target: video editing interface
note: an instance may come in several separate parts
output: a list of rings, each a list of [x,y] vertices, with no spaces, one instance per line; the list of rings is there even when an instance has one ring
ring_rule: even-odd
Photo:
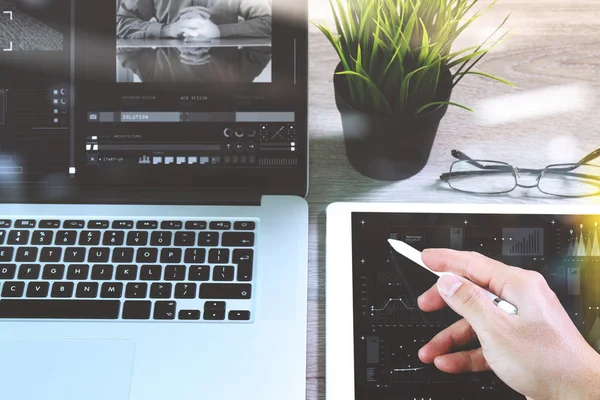
[[[524,398],[503,384],[493,373],[451,375],[440,372],[433,365],[423,364],[418,357],[418,350],[439,332],[460,318],[449,308],[433,313],[424,313],[418,308],[416,298],[436,283],[437,277],[393,251],[387,242],[388,238],[402,240],[420,250],[427,248],[448,248],[467,251],[475,251],[510,265],[541,272],[555,292],[581,333],[596,350],[600,351],[600,215],[498,215],[353,213],[352,219],[355,368],[356,399],[382,400],[427,399],[435,400],[516,399]]]
[[[272,0],[108,0],[0,0],[0,182],[41,182],[64,176],[95,178],[82,184],[97,184],[99,179],[132,184],[131,177],[168,177],[166,184],[189,183],[189,176],[208,177],[225,170],[240,177],[248,171],[302,169],[306,131],[302,104],[306,101],[298,73],[298,37],[290,26],[294,8]]]

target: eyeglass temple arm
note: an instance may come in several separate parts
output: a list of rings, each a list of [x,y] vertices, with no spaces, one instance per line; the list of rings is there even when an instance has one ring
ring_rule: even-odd
[[[579,161],[578,164],[585,164],[599,157],[600,157],[600,148],[598,149],[597,149],[586,156]]]
[[[451,153],[452,156],[461,161],[468,161],[469,163],[470,164],[475,166],[479,168],[485,169],[486,167],[473,159],[464,153],[458,150],[452,150]]]

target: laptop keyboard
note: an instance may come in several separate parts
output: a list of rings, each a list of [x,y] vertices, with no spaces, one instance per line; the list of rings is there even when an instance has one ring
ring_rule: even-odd
[[[226,321],[247,322],[251,320],[253,305],[253,283],[257,220],[149,220],[26,219],[13,220],[0,218],[0,319],[63,319],[220,322]]]

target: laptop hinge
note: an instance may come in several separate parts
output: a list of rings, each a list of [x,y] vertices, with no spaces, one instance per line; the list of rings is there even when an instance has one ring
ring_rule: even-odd
[[[262,197],[260,191],[234,190],[159,188],[82,188],[76,191],[70,190],[49,192],[31,189],[12,192],[13,196],[7,190],[2,194],[0,202],[9,203],[91,204],[154,205],[183,205],[228,206],[260,206]]]

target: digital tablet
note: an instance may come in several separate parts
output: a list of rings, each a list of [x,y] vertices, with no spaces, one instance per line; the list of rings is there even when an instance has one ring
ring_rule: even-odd
[[[497,400],[524,399],[490,372],[454,375],[443,373],[430,364],[421,363],[417,355],[418,350],[436,334],[461,317],[448,309],[433,313],[424,313],[417,307],[416,298],[437,281],[434,275],[392,251],[386,239],[393,238],[401,240],[420,250],[427,248],[449,248],[466,251],[475,251],[508,264],[541,272],[585,338],[596,350],[600,351],[600,310],[597,303],[600,293],[600,270],[597,266],[600,259],[600,206],[493,205],[336,203],[327,209],[326,302],[326,391],[328,399],[341,400]]]

